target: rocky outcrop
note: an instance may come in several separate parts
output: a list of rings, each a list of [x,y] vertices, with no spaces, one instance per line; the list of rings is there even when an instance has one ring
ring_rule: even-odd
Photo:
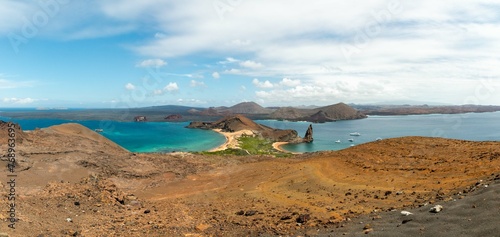
[[[304,142],[309,143],[313,142],[314,138],[313,140],[313,132],[312,123],[308,128],[303,139]]]
[[[262,131],[267,129],[268,127],[258,124],[251,120],[241,115],[234,116],[229,116],[214,122],[192,122],[186,127],[189,128],[214,129],[220,129],[225,132],[234,132],[247,129],[248,130]]]
[[[165,117],[165,120],[171,121],[174,120],[178,120],[182,119],[182,116],[178,114],[171,114],[173,115],[169,115]]]
[[[297,131],[289,129],[284,130],[280,129],[276,129],[260,124],[258,124],[242,115],[237,115],[233,116],[230,116],[214,122],[191,122],[186,128],[213,129],[220,129],[225,132],[234,132],[244,130],[251,130],[256,134],[266,139],[276,142],[284,142],[299,143],[304,142],[304,138],[302,138],[298,135]],[[312,142],[312,128],[311,126],[310,136],[307,140]]]
[[[329,122],[335,121],[335,119],[330,118],[328,114],[325,112],[321,110],[316,113],[310,116],[303,119],[303,120],[312,122],[316,123],[320,123]]]
[[[134,116],[134,121],[137,122],[143,122],[147,121],[147,120],[146,116],[136,116],[135,118]]]
[[[7,122],[0,120],[0,137],[6,141],[9,137],[9,128],[13,128],[15,131],[15,137],[16,143],[22,143],[24,139],[25,135],[22,129],[19,124],[15,123]]]

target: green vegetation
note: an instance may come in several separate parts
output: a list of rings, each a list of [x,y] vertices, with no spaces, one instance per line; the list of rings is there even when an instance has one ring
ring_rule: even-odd
[[[225,150],[213,152],[202,152],[199,154],[214,155],[236,155],[240,156],[249,155],[273,155],[277,157],[289,157],[291,154],[278,151],[274,149],[272,145],[273,143],[272,141],[255,136],[243,135],[238,139],[240,148],[230,148]]]

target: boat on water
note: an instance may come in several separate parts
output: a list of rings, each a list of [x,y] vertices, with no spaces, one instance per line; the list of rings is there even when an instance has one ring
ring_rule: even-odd
[[[376,140],[377,141],[381,141],[383,139],[381,137],[377,137]]]
[[[354,132],[349,134],[351,135],[349,136],[358,136],[362,135],[358,132]]]
[[[340,142],[342,141],[339,140],[335,141],[335,143],[342,143]]]
[[[103,129],[94,129],[95,132],[102,133],[103,131]]]
[[[350,142],[354,142],[354,140],[355,139],[351,138],[347,140]]]

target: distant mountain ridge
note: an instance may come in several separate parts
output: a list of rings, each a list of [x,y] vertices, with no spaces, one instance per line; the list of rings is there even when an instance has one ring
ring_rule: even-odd
[[[191,113],[206,116],[226,116],[238,114],[242,114],[253,118],[264,119],[272,119],[296,121],[323,122],[327,122],[340,120],[361,119],[367,116],[363,114],[355,109],[344,103],[340,103],[336,104],[312,109],[288,107],[281,107],[265,108],[254,102],[243,102],[230,107],[211,107],[202,111],[198,110],[191,110]]]
[[[141,116],[147,117],[147,121],[154,122],[165,122],[167,117],[177,117],[176,122],[197,121],[201,120],[206,121],[214,121],[226,116],[241,114],[255,120],[262,120],[271,119],[297,121],[322,122],[365,118],[368,115],[410,115],[433,114],[452,114],[475,113],[491,112],[500,111],[500,106],[496,105],[455,105],[437,106],[424,104],[422,105],[384,105],[362,104],[351,104],[339,103],[327,106],[319,107],[314,106],[308,107],[303,106],[297,107],[263,107],[254,102],[244,102],[228,107],[224,106],[216,107],[201,107],[172,105],[156,106],[137,108],[89,109],[49,110],[1,109],[0,116],[14,118],[22,118],[31,119],[45,118],[71,120],[100,120],[123,121],[134,121],[134,117]]]
[[[367,116],[355,109],[348,105],[344,103],[340,103],[336,104],[313,109],[299,109],[291,107],[281,108],[277,110],[270,114],[271,118],[278,119],[282,119],[296,121],[323,122],[328,122],[340,120],[344,120],[359,119],[366,118]]]
[[[234,114],[268,114],[274,111],[273,109],[269,109],[265,108],[254,102],[244,102],[237,104],[228,108],[222,111],[227,111]]]

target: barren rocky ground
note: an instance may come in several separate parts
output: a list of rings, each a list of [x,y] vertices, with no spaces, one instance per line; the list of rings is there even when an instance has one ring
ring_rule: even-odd
[[[15,229],[8,228],[7,210],[0,212],[0,232],[10,236],[303,236],[350,234],[376,234],[378,230],[369,226],[360,227],[354,223],[357,218],[381,219],[397,210],[410,209],[460,199],[500,179],[500,142],[473,142],[435,138],[411,137],[384,140],[361,145],[337,152],[320,152],[294,156],[290,158],[277,158],[269,156],[216,156],[185,153],[161,154],[135,154],[127,151],[96,133],[76,124],[67,124],[21,134],[23,138],[17,145],[16,214],[18,218]],[[0,170],[1,192],[0,206],[8,207],[7,168]],[[7,142],[2,140],[0,146],[2,167],[7,167]],[[498,208],[490,208],[493,213],[500,213]],[[419,231],[425,235],[425,229]]]

